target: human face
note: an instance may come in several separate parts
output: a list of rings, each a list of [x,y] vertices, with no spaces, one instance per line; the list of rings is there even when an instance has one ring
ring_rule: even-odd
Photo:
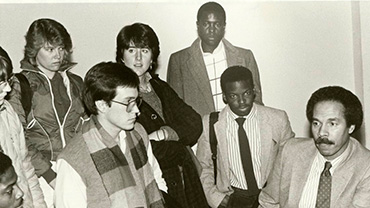
[[[207,12],[202,13],[198,22],[197,21],[197,26],[198,34],[201,40],[201,43],[203,51],[212,53],[214,50],[218,45],[224,36],[225,30],[225,24],[226,26],[225,19],[218,13],[205,11]]]
[[[344,107],[341,103],[334,101],[323,101],[318,103],[314,106],[313,113],[313,120],[311,124],[311,128],[315,143],[316,146],[320,153],[328,160],[332,160],[339,156],[344,152],[348,145],[350,135],[353,131],[356,126],[352,125],[348,128],[344,115]]]
[[[147,48],[141,48],[135,47],[134,43],[130,43],[130,47],[128,49],[124,49],[123,54],[123,60],[125,65],[131,69],[140,77],[141,77],[146,73],[150,66],[152,62],[152,53],[151,49]]]
[[[14,77],[12,77],[6,81],[0,81],[0,106],[2,106],[4,102],[5,96],[6,98],[7,93],[11,91],[11,87],[10,85],[11,79]]]
[[[223,97],[224,101],[228,104],[233,113],[234,113],[239,116],[245,116],[249,114],[252,108],[255,95],[253,88],[253,84],[251,84],[245,81],[235,81],[237,82],[232,82],[226,83],[225,88],[223,93]]]
[[[131,111],[127,112],[127,106],[115,102],[111,102],[111,106],[106,108],[103,113],[104,115],[106,126],[104,126],[107,130],[113,134],[120,132],[122,130],[129,130],[133,129],[136,119],[136,118],[140,112],[136,104],[132,107]],[[124,103],[130,103],[135,102],[138,96],[138,92],[137,88],[121,87],[117,87],[116,92],[116,97],[112,100]]]
[[[48,43],[45,43],[43,47],[41,47],[37,54],[36,58],[36,62],[39,67],[40,65],[40,69],[46,73],[51,72],[53,73],[58,71],[63,61],[66,52],[63,46],[54,46]],[[43,70],[48,70],[46,71]]]
[[[16,183],[17,181],[17,176],[15,172],[13,167],[11,167],[1,176],[0,191],[0,208],[14,208],[19,207],[22,205],[23,201],[22,196],[23,198],[23,192],[18,186]]]

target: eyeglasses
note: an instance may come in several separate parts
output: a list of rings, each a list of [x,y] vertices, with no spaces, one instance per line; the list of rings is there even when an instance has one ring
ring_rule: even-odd
[[[133,112],[132,111],[136,104],[137,107],[141,107],[140,106],[142,102],[142,98],[140,97],[138,97],[134,100],[130,100],[127,104],[125,103],[113,100],[110,101],[118,104],[123,105],[127,107],[126,110],[127,113]]]
[[[12,86],[14,82],[14,74],[11,74],[9,78],[5,81],[0,81],[0,86],[2,86],[7,83],[10,85],[8,86]]]

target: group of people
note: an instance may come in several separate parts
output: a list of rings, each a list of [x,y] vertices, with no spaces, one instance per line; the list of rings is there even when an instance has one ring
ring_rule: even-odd
[[[234,46],[224,38],[227,15],[221,5],[215,2],[207,2],[200,7],[197,16],[198,37],[190,47],[172,54],[169,60],[166,83],[155,73],[160,52],[159,38],[150,26],[142,23],[136,23],[123,27],[117,36],[115,62],[102,62],[95,65],[89,70],[83,79],[69,70],[77,64],[71,61],[72,45],[71,37],[64,26],[55,20],[43,18],[34,21],[28,29],[20,73],[13,73],[13,64],[6,51],[0,47],[0,208],[24,207],[29,208],[55,207],[59,208],[96,207],[206,208],[293,207],[307,208],[370,207],[370,152],[351,136],[362,125],[363,111],[359,99],[350,91],[338,86],[328,86],[319,89],[312,94],[307,104],[306,114],[309,121],[313,138],[296,138],[285,111],[265,106],[262,101],[262,91],[257,64],[251,51]]]

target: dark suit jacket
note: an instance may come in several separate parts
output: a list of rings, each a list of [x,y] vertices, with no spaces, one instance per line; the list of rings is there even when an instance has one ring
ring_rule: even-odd
[[[306,138],[301,138],[288,141],[279,154],[266,186],[262,191],[259,199],[261,207],[272,207],[297,208],[314,159],[318,151],[312,139]],[[332,177],[331,208],[340,208],[365,207],[370,208],[370,151],[363,147],[357,140],[350,138],[349,147],[350,152],[346,159],[335,169]]]
[[[159,79],[158,75],[152,75],[150,83],[154,91],[161,101],[164,121],[159,115],[149,104],[144,101],[140,108],[141,113],[137,121],[144,127],[149,134],[163,126],[169,126],[176,132],[179,137],[179,141],[151,141],[153,152],[160,165],[163,175],[168,187],[168,194],[175,199],[181,204],[183,208],[198,208],[207,207],[207,203],[204,194],[198,175],[196,168],[186,147],[186,145],[192,146],[196,143],[202,130],[201,116],[184,102],[167,83]],[[185,185],[183,187],[181,172],[179,167],[181,165],[184,179]]]
[[[230,182],[230,171],[229,163],[226,126],[227,126],[227,112],[229,107],[227,105],[220,113],[218,121],[214,125],[215,132],[218,144],[217,147],[217,185],[214,184],[214,174],[212,156],[210,148],[209,137],[209,117],[208,115],[203,118],[203,132],[198,143],[197,156],[203,169],[201,176],[202,183],[208,202],[211,207],[218,207],[222,200],[226,195],[230,195],[233,191]],[[270,172],[277,154],[279,147],[285,143],[289,139],[294,137],[287,115],[284,111],[279,110],[255,104],[260,129],[261,149],[262,154],[261,163],[262,183],[265,183]]]
[[[177,52],[171,55],[169,61],[167,75],[167,81],[169,84],[186,103],[193,107],[201,116],[208,114],[211,112],[215,111],[215,107],[212,95],[211,87],[200,47],[200,40],[198,37],[190,47]],[[252,72],[256,94],[255,102],[262,104],[262,95],[260,79],[258,67],[252,52],[249,50],[233,46],[228,40],[223,39],[227,62],[228,67],[236,65],[245,66]]]

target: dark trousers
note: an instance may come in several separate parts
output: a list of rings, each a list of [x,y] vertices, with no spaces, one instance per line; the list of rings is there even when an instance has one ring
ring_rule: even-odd
[[[248,190],[244,190],[234,187],[233,188],[234,192],[231,194],[227,205],[227,208],[257,208],[259,205],[258,199],[259,193],[257,194],[250,194]]]

